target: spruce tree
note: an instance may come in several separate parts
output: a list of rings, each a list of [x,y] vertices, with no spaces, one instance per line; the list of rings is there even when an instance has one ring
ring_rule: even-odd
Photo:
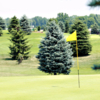
[[[69,74],[70,72],[70,68],[71,68],[73,63],[72,56],[72,49],[70,48],[70,44],[66,42],[66,41],[62,32],[58,25],[53,21],[52,21],[48,23],[46,35],[41,42],[41,43],[39,47],[39,52],[37,56],[35,56],[39,59],[40,65],[38,68],[38,69],[47,73],[56,75],[59,74]]]
[[[16,27],[16,29],[12,29],[11,32],[11,36],[10,40],[12,44],[9,46],[10,52],[11,50],[10,55],[13,60],[18,60],[24,58],[22,59],[27,59],[29,57],[28,53],[29,55],[30,46],[27,44],[28,42],[27,38],[25,38],[25,34],[23,32],[20,28],[21,27]]]
[[[30,35],[32,31],[31,30],[29,22],[26,16],[25,15],[21,18],[20,23],[21,29],[23,30],[25,34]]]
[[[63,22],[61,21],[59,21],[58,24],[61,29],[62,32],[65,32],[65,26]]]
[[[0,16],[0,26],[4,31],[6,27],[5,22]]]
[[[65,33],[68,33],[69,31],[69,24],[67,20],[66,19],[65,26]]]
[[[11,18],[10,25],[8,27],[8,31],[11,32],[12,28],[15,29],[17,29],[15,28],[19,25],[19,21],[16,16],[15,16]]]
[[[4,35],[3,34],[1,26],[0,29],[0,36]]]
[[[86,26],[82,21],[78,20],[76,20],[74,24],[73,24],[71,28],[70,33],[73,33],[76,29],[77,34],[77,38],[78,48],[78,54],[79,56],[83,56],[87,55],[91,52],[92,48],[92,47],[89,41],[89,32]],[[70,41],[73,52],[73,56],[76,56],[76,41],[72,41],[71,43]]]

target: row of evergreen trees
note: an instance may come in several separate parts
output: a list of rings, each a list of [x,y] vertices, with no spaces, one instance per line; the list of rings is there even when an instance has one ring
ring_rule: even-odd
[[[71,43],[66,42],[66,39],[64,38],[62,25],[60,21],[58,24],[53,21],[49,21],[47,26],[46,35],[42,41],[39,47],[39,52],[37,56],[35,56],[39,59],[40,63],[39,69],[44,72],[52,74],[53,73],[54,75],[62,73],[65,74],[69,74],[70,72],[70,68],[71,68],[73,64],[72,55],[75,56],[76,56],[76,42],[69,42]],[[25,38],[25,36],[27,33],[21,28],[17,22],[17,21],[12,20],[18,24],[16,25],[12,23],[12,27],[10,31],[11,36],[10,41],[13,43],[9,47],[11,51],[10,54],[13,60],[17,59],[19,63],[21,63],[23,59],[27,59],[29,56],[30,45],[26,44],[28,43],[27,38]],[[87,55],[91,52],[92,48],[92,47],[89,41],[89,33],[86,26],[82,21],[78,20],[77,20],[71,28],[70,32],[73,33],[76,29],[77,33],[77,37],[78,47],[79,56],[82,56]],[[15,15],[14,18],[16,19]]]
[[[17,25],[18,27],[20,24],[21,29],[25,32],[24,33],[28,35],[31,34],[31,29],[29,23],[29,22],[26,16],[24,15],[21,19],[19,23],[19,21],[16,17],[15,15],[12,19],[11,18],[10,24],[8,28],[8,31],[11,32],[12,28],[15,29]]]

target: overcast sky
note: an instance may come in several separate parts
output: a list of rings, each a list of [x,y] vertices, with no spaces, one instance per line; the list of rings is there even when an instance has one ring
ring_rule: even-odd
[[[91,8],[87,6],[87,5],[90,0],[2,0],[0,3],[0,17],[4,18],[4,19],[8,17],[10,18],[14,16],[14,14],[17,18],[21,18],[24,14],[25,15],[29,18],[36,17],[34,16],[39,16],[49,18],[56,18],[58,13],[62,13],[60,12],[66,13],[70,16],[75,15],[81,16],[84,15],[88,15],[92,13],[95,14],[100,14],[100,8],[91,9]]]

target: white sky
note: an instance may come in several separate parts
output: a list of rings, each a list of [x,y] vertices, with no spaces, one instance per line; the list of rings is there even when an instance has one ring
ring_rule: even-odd
[[[14,16],[14,14],[17,18],[21,18],[24,14],[29,18],[32,18],[36,16],[39,16],[49,18],[56,18],[58,13],[62,13],[60,12],[66,13],[70,16],[75,15],[81,16],[84,15],[88,15],[92,13],[95,14],[100,14],[100,8],[91,9],[91,8],[87,6],[88,2],[92,0],[2,0],[0,3],[0,17],[2,17],[4,19],[8,17],[10,18]]]

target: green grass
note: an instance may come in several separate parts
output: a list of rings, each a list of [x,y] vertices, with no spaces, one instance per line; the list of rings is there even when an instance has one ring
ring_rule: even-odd
[[[38,47],[40,43],[41,38],[45,36],[45,33],[33,33],[30,35],[25,36],[28,38],[29,42],[32,46],[31,50],[30,51],[30,57],[28,60],[24,60],[21,64],[18,65],[16,60],[11,60],[10,56],[9,55],[10,50],[9,49],[10,42],[8,39],[10,38],[10,34],[6,34],[8,33],[7,31],[3,31],[4,33],[2,37],[0,37],[0,100],[99,100],[100,98],[99,94],[100,88],[99,89],[100,81],[100,70],[96,71],[95,71],[90,68],[94,65],[92,64],[99,64],[100,62],[100,36],[98,35],[90,35],[90,41],[92,45],[92,51],[89,56],[79,57],[80,77],[80,88],[78,88],[78,84],[77,67],[77,61],[76,57],[73,58],[74,62],[75,62],[73,68],[72,66],[70,75],[55,75],[57,76],[47,74],[38,70],[39,62],[38,61],[35,57],[35,56],[38,52]],[[65,33],[65,38],[70,34],[68,34]]]
[[[99,89],[100,83],[100,75],[81,75],[80,78],[80,88],[78,88],[77,75],[72,75],[68,76],[64,75],[59,75],[61,76],[35,76],[17,77],[0,77],[0,100],[100,100],[100,87]]]

